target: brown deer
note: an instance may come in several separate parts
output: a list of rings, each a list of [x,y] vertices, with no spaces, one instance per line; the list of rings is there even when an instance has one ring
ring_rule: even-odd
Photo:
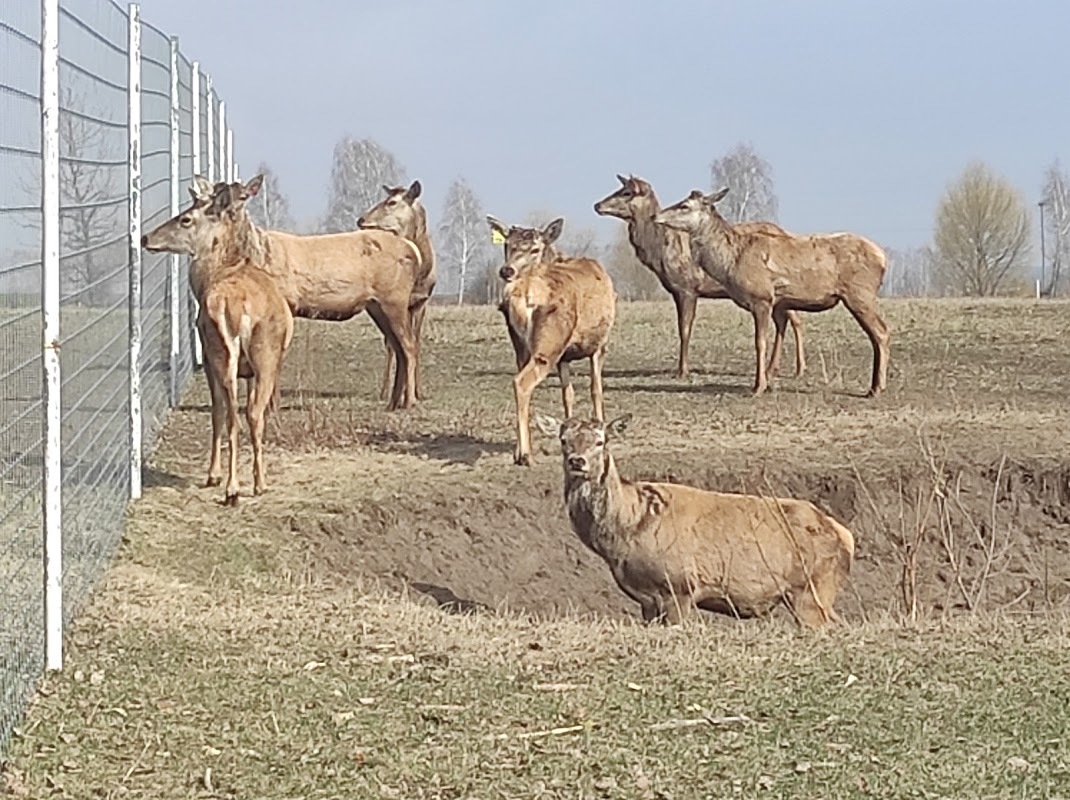
[[[569,258],[556,253],[552,246],[563,230],[564,219],[555,219],[542,229],[508,226],[488,215],[489,226],[504,238],[504,264],[498,272],[504,283],[502,309],[515,353],[518,371],[513,380],[517,415],[517,442],[514,458],[516,464],[526,466],[531,464],[530,415],[532,397],[536,388],[556,366],[561,378],[563,403],[567,417],[573,413],[575,394],[571,381],[570,362],[588,357],[591,367],[591,395],[595,418],[604,419],[602,375],[607,342],[615,317],[616,295],[609,275],[597,261],[587,258]]]
[[[265,253],[262,241],[244,210],[245,202],[259,191],[264,177],[260,174],[244,185],[219,183],[215,187],[198,175],[190,191],[195,202],[188,208],[141,238],[145,250],[191,255],[190,284],[199,303],[197,326],[204,348],[206,377],[211,396],[212,418],[212,444],[207,486],[216,486],[222,481],[221,456],[224,423],[229,443],[225,504],[234,506],[238,501],[238,379],[248,379],[246,412],[253,452],[254,492],[259,495],[267,488],[263,444],[266,415],[272,408],[283,360],[293,336],[293,317],[287,303],[271,277],[261,269]]]
[[[428,302],[436,283],[435,258],[431,240],[427,228],[426,210],[418,200],[422,189],[420,181],[414,181],[408,188],[383,186],[386,197],[362,215],[357,222],[359,229],[377,229],[392,232],[414,243],[420,252],[421,262],[410,301],[413,334],[416,340],[416,378],[415,395],[418,400],[422,398],[420,386],[420,357],[422,345],[422,330]],[[387,342],[386,359],[380,395],[383,400],[387,397],[393,363],[393,351]]]
[[[714,204],[728,193],[727,187],[709,196],[695,189],[684,200],[657,213],[655,222],[688,233],[699,265],[723,285],[735,303],[750,311],[754,319],[757,366],[754,394],[762,394],[769,386],[765,365],[766,342],[770,321],[781,335],[791,310],[815,312],[828,310],[842,301],[869,337],[874,353],[871,383],[867,396],[876,396],[886,388],[890,329],[878,313],[877,300],[886,267],[886,256],[878,245],[860,236],[845,233],[799,236],[742,231],[722,218]],[[776,363],[783,336],[778,334],[770,361]]]
[[[296,317],[335,321],[347,320],[367,310],[395,354],[397,368],[388,410],[410,408],[415,402],[417,345],[409,307],[422,266],[420,252],[414,243],[391,232],[382,230],[359,230],[346,233],[302,235],[273,230],[260,230],[259,234],[264,246],[266,256],[263,269],[272,276]]]
[[[644,620],[678,624],[694,607],[741,618],[765,615],[781,602],[790,609],[801,626],[817,628],[839,620],[833,605],[849,574],[854,554],[854,537],[846,527],[805,500],[713,492],[674,483],[632,482],[621,477],[607,443],[622,431],[631,415],[607,423],[569,419],[560,425],[554,418],[538,414],[535,421],[542,432],[559,438],[563,458],[565,503],[573,530],[586,546],[606,561],[619,588],[640,605]]]
[[[654,217],[660,210],[659,201],[650,184],[641,178],[616,175],[622,187],[596,203],[593,210],[600,215],[615,217],[627,222],[629,239],[640,262],[650,270],[673,298],[677,314],[679,345],[678,377],[685,377],[689,374],[688,351],[699,298],[726,299],[730,297],[724,287],[694,263],[687,233],[655,224]],[[803,376],[805,365],[802,326],[798,313],[791,311],[787,314],[795,338],[796,377]],[[737,225],[740,230],[755,232],[787,233],[784,229],[770,222],[750,222]],[[775,375],[779,365],[774,363],[769,366],[770,375]],[[774,353],[779,354],[780,348],[774,346]]]

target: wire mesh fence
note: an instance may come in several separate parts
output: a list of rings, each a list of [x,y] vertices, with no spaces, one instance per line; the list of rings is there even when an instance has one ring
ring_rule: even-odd
[[[0,752],[46,664],[55,667],[63,630],[107,567],[119,540],[125,504],[141,490],[137,456],[150,454],[167,414],[192,376],[196,362],[195,305],[188,289],[188,258],[140,251],[135,218],[146,233],[187,204],[195,168],[211,180],[222,179],[232,155],[219,150],[227,135],[208,76],[182,55],[168,34],[140,21],[136,8],[108,0],[43,0],[39,3],[0,3]],[[60,414],[50,417],[44,395],[47,309],[56,305],[48,276],[58,274]],[[58,469],[62,547],[47,553],[49,487],[44,470]],[[61,612],[54,627],[45,609],[57,598],[47,579],[45,563],[61,563]],[[59,81],[58,113],[51,124],[43,86],[49,73]],[[49,65],[48,22],[54,18],[59,43],[57,59]],[[58,264],[50,257],[43,228],[58,234]],[[49,185],[59,197],[58,217],[46,214]],[[46,440],[59,430],[58,458],[50,460]],[[49,169],[50,140],[59,162]],[[58,170],[58,186],[46,181]]]

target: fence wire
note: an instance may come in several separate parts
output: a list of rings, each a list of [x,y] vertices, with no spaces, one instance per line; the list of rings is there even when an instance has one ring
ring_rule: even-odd
[[[60,295],[61,438],[64,625],[69,622],[109,564],[121,536],[123,514],[131,492],[130,478],[129,147],[129,20],[127,8],[113,0],[59,0]],[[44,416],[42,360],[41,5],[28,2],[0,2],[0,754],[43,670],[45,644],[42,493]],[[172,402],[194,375],[195,307],[189,288],[189,258],[142,252],[142,297],[141,406],[144,424],[142,447],[146,459],[152,451]],[[143,22],[141,32],[142,229],[146,232],[172,216],[171,43],[167,34]],[[178,206],[188,206],[196,149],[204,176],[217,181],[224,174],[219,155],[226,132],[218,127],[218,98],[207,93],[204,73],[195,82],[190,61],[179,53],[177,65]],[[195,93],[199,99],[199,134],[195,142],[193,111]],[[209,139],[215,148],[209,161]]]
[[[43,666],[44,645],[41,488],[42,483],[41,236],[41,189],[39,101],[41,58],[41,23],[39,10],[30,3],[0,3],[0,746],[10,731]]]

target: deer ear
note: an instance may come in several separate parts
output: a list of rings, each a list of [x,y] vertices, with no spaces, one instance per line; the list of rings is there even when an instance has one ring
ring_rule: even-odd
[[[616,176],[621,184],[623,185],[621,186],[627,186],[628,184],[629,179],[624,177],[620,174],[617,174]]]
[[[546,244],[553,244],[560,236],[563,230],[564,218],[556,218],[544,227],[542,232]]]
[[[486,219],[492,231],[498,234],[504,238],[507,237],[510,227],[491,215],[487,215]]]
[[[193,185],[190,190],[191,194],[196,201],[207,201],[213,196],[213,185],[204,177],[200,175],[195,175],[193,179]]]
[[[536,426],[539,431],[548,436],[560,436],[561,424],[552,416],[544,414],[536,414],[535,417]]]
[[[704,197],[707,203],[713,204],[721,200],[729,193],[730,187],[725,187]]]
[[[406,199],[411,203],[421,196],[422,188],[420,181],[414,180],[406,192]]]
[[[245,184],[242,189],[242,196],[246,199],[256,196],[262,187],[264,180],[264,174],[258,174]]]
[[[632,413],[627,413],[605,424],[605,430],[607,438],[616,438],[622,435],[626,430],[633,417]]]

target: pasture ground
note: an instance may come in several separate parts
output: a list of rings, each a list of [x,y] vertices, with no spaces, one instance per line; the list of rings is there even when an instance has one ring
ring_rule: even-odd
[[[148,474],[145,498],[132,507],[120,559],[69,632],[67,670],[48,679],[13,744],[0,786],[13,796],[87,798],[343,798],[1070,797],[1070,484],[1066,302],[883,301],[894,332],[889,392],[864,401],[871,356],[867,340],[844,310],[806,317],[809,374],[792,379],[790,345],[774,393],[754,399],[750,319],[724,301],[700,306],[689,381],[671,378],[676,336],[669,303],[622,305],[607,365],[607,414],[633,412],[636,422],[616,451],[624,475],[809,497],[852,527],[859,544],[851,584],[838,603],[847,625],[819,635],[797,632],[785,613],[747,623],[711,616],[675,630],[643,627],[603,566],[574,539],[563,512],[556,443],[541,439],[535,467],[512,468],[512,357],[500,317],[491,309],[432,308],[425,346],[425,401],[413,412],[386,414],[377,396],[383,344],[366,318],[344,324],[301,323],[285,368],[282,410],[269,427],[269,494],[223,509],[220,488],[202,489],[209,425],[202,377],[169,422]],[[537,394],[538,409],[559,414],[556,377]],[[578,378],[579,409],[589,411],[585,377]],[[247,442],[243,441],[243,477],[251,479]]]

